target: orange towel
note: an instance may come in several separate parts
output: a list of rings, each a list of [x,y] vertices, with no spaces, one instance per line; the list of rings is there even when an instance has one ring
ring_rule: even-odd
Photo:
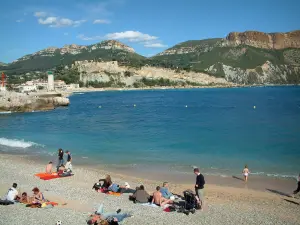
[[[119,193],[110,191],[105,194],[116,196],[121,196],[121,193]]]

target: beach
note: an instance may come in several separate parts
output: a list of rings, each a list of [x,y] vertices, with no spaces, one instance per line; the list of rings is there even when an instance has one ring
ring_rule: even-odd
[[[59,206],[47,209],[36,209],[26,208],[22,205],[18,204],[0,207],[0,224],[22,224],[26,225],[41,224],[49,225],[54,224],[59,220],[66,224],[86,224],[85,220],[90,213],[94,211],[98,204],[104,204],[106,211],[114,211],[118,208],[122,208],[122,212],[129,212],[133,214],[133,217],[125,219],[121,224],[196,224],[300,224],[299,207],[299,199],[285,196],[281,193],[276,193],[269,191],[260,191],[245,187],[223,186],[214,184],[207,181],[207,185],[205,186],[206,200],[207,204],[203,212],[199,211],[192,215],[187,216],[183,214],[174,212],[172,213],[163,212],[162,208],[154,208],[133,203],[128,200],[128,194],[124,194],[120,197],[107,195],[95,192],[92,188],[93,184],[100,178],[103,178],[108,172],[112,177],[114,182],[121,184],[128,182],[133,188],[141,184],[145,185],[146,190],[151,194],[154,190],[155,186],[159,185],[169,177],[166,177],[162,180],[150,180],[145,176],[140,178],[123,174],[122,171],[115,173],[99,170],[95,168],[79,166],[74,166],[75,176],[47,181],[40,180],[33,175],[44,170],[46,162],[36,160],[30,156],[26,155],[20,155],[0,154],[0,187],[1,195],[4,195],[6,191],[14,182],[18,183],[18,189],[21,193],[25,191],[29,193],[32,188],[38,186],[48,200],[59,202]],[[176,183],[170,182],[170,188],[173,193],[181,194],[183,190],[192,189],[194,180],[192,180],[188,183]],[[249,187],[251,182],[251,177],[249,181]]]

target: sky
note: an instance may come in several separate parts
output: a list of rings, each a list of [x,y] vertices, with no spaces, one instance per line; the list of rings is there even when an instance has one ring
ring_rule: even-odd
[[[118,40],[134,48],[137,53],[146,56],[152,56],[176,44],[189,40],[196,40],[219,37],[224,38],[230,32],[235,31],[242,32],[248,30],[256,30],[264,32],[285,32],[300,29],[300,0],[253,0],[249,1],[243,0],[136,0],[5,0],[1,2],[0,27],[0,62],[9,63],[23,56],[52,46],[61,47],[67,44],[90,45],[109,39]]]

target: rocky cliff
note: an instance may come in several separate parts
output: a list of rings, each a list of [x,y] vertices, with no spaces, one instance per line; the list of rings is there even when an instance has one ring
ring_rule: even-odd
[[[24,112],[41,111],[45,111],[55,109],[56,107],[63,106],[68,106],[70,102],[68,98],[55,95],[52,95],[52,96],[48,94],[44,95],[29,95],[21,93],[11,92],[0,92],[0,112],[8,112],[6,111],[15,112]]]
[[[266,33],[255,31],[237,32],[233,32],[229,33],[225,40],[227,40],[229,45],[233,46],[242,45],[247,45],[252,46],[257,48],[272,49],[277,49],[296,48],[300,48],[300,29],[295,31],[284,33]]]
[[[73,68],[77,68],[80,73],[80,80],[85,84],[91,81],[104,82],[111,82],[111,86],[123,84],[125,88],[126,87],[132,87],[136,83],[140,82],[143,78],[151,80],[156,80],[163,79],[172,81],[175,83],[187,84],[192,83],[196,86],[215,84],[232,85],[223,78],[218,78],[208,75],[204,73],[188,72],[184,71],[178,71],[170,69],[147,66],[145,66],[139,69],[126,67],[127,66],[119,66],[117,61],[107,62],[81,61],[77,61],[73,64]]]

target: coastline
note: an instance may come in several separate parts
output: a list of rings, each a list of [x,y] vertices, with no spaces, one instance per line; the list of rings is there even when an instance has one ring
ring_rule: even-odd
[[[45,164],[30,156],[22,155],[18,155],[0,154],[1,165],[0,186],[1,195],[14,182],[18,182],[20,190],[29,192],[34,186],[38,186],[43,192],[46,197],[61,204],[67,203],[66,207],[60,205],[57,209],[61,213],[56,213],[55,209],[47,209],[50,213],[55,212],[55,216],[51,218],[53,223],[45,222],[41,224],[54,224],[57,220],[61,220],[66,224],[72,223],[66,223],[67,217],[62,218],[60,217],[70,210],[78,217],[76,222],[71,224],[84,224],[85,218],[93,209],[97,204],[104,203],[105,207],[109,211],[114,210],[118,207],[125,211],[129,211],[133,212],[134,217],[125,220],[123,224],[166,224],[166,221],[179,224],[236,224],[241,220],[253,224],[269,224],[270,218],[275,222],[271,224],[296,224],[300,221],[300,217],[297,213],[299,206],[299,200],[284,196],[279,193],[254,190],[250,188],[245,188],[222,186],[214,184],[208,179],[205,189],[207,204],[206,210],[187,217],[183,214],[175,213],[166,213],[159,209],[148,207],[144,207],[133,203],[128,200],[128,195],[124,195],[120,197],[108,196],[91,190],[92,185],[100,178],[109,173],[112,177],[114,182],[121,184],[128,181],[132,188],[144,183],[147,192],[152,193],[156,185],[161,185],[161,182],[170,179],[164,176],[164,180],[152,180],[145,176],[141,178],[128,174],[100,170],[94,167],[84,167],[74,164],[74,171],[75,175],[72,177],[47,181],[40,180],[33,175],[44,170]],[[182,191],[193,187],[193,179],[188,183],[175,183],[170,181],[170,189],[173,193],[182,194]],[[4,211],[11,207],[0,207],[0,221],[5,221],[9,218],[15,221],[18,217],[12,217],[14,212]],[[36,223],[27,223],[25,220],[23,224],[40,224],[37,219]],[[224,221],[224,215],[229,216],[230,220]],[[17,206],[12,206],[19,210],[24,210]],[[254,214],[251,216],[246,216],[250,212]],[[37,209],[36,213],[44,212]],[[28,214],[31,209],[26,209]],[[294,216],[287,216],[292,213]],[[238,214],[235,213],[239,210]]]

